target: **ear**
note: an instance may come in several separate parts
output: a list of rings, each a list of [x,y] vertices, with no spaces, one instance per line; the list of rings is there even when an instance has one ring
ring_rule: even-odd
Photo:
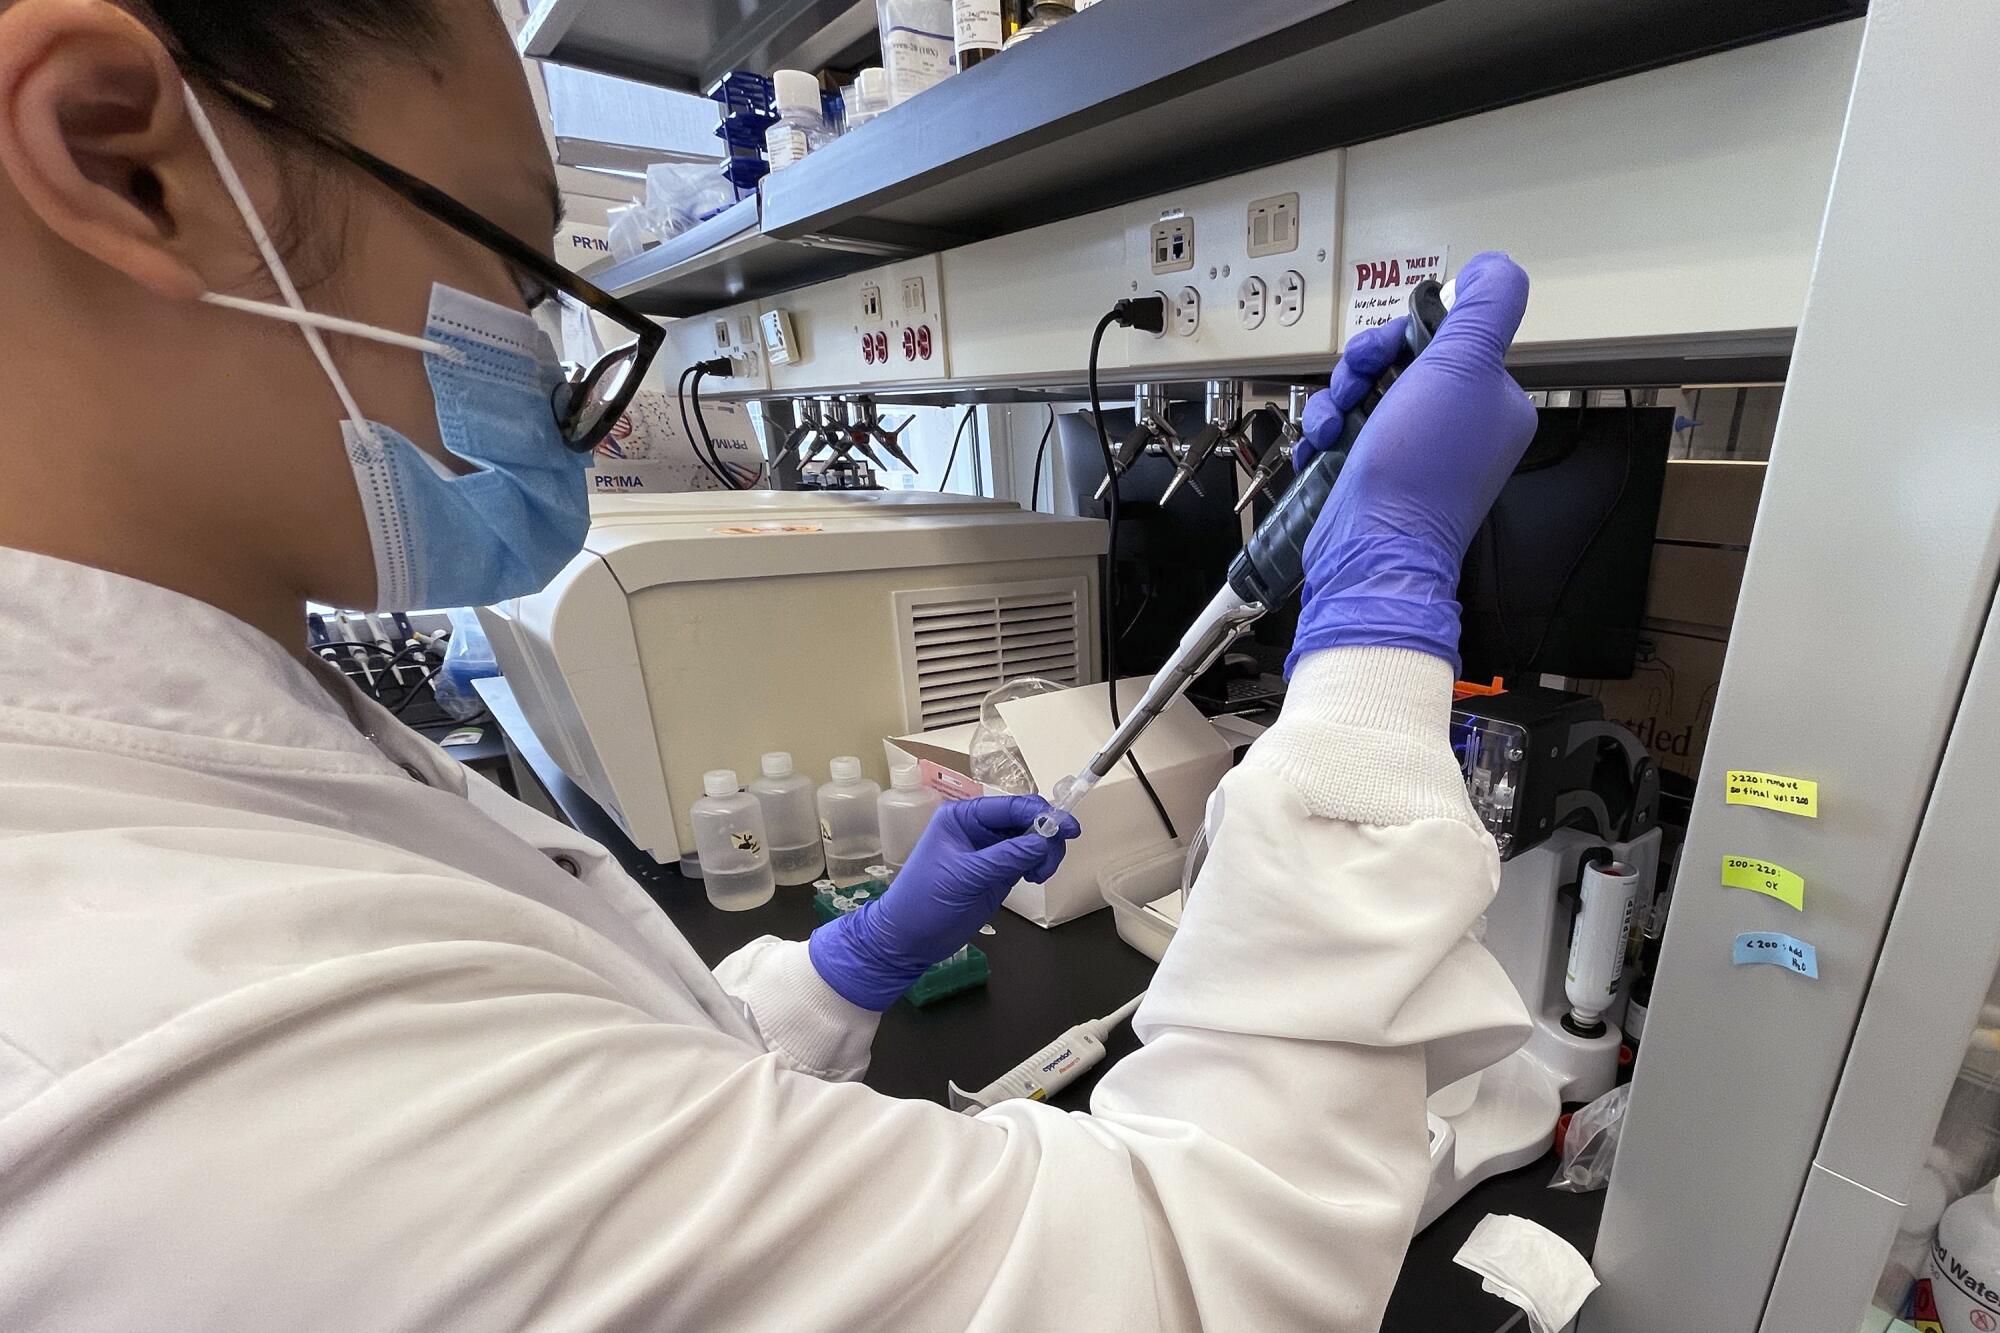
[[[203,277],[175,244],[193,170],[212,167],[185,111],[182,77],[158,38],[131,15],[102,0],[20,0],[0,9],[0,166],[28,209],[57,236],[164,298],[190,300],[208,289]]]

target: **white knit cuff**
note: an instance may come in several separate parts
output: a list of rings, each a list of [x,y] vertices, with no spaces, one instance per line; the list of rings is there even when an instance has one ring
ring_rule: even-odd
[[[1429,818],[1452,819],[1484,832],[1466,794],[1461,768],[1448,743],[1453,681],[1451,665],[1430,654],[1401,648],[1347,647],[1311,652],[1295,664],[1280,719],[1253,747],[1247,761],[1289,780],[1314,815],[1365,825],[1398,826]]]
[[[714,972],[726,990],[743,1003],[769,1048],[783,1053],[799,1070],[832,1081],[852,1081],[865,1074],[880,1015],[852,1004],[832,989],[811,965],[806,943],[766,937],[751,942],[723,961]]]

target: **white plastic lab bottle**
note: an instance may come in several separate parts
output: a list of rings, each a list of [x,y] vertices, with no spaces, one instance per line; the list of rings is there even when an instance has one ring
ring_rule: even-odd
[[[767,129],[765,137],[766,157],[773,172],[799,161],[827,141],[828,134],[823,115],[819,81],[812,74],[798,70],[780,69],[773,74],[774,107],[779,119]]]
[[[893,870],[901,870],[942,801],[939,795],[921,782],[919,766],[911,764],[892,768],[892,787],[880,795],[878,809],[883,861]]]
[[[825,851],[826,873],[839,887],[849,887],[869,879],[868,868],[882,862],[882,843],[878,815],[879,785],[861,775],[860,759],[852,756],[834,757],[829,764],[831,780],[818,789],[817,806]]]
[[[769,851],[776,883],[786,886],[808,885],[821,876],[824,868],[824,853],[814,802],[814,785],[808,777],[795,772],[792,755],[783,751],[765,754],[760,759],[761,776],[750,784],[748,790],[761,802],[770,841]]]
[[[771,901],[775,888],[763,808],[759,798],[741,790],[733,770],[715,770],[704,774],[705,796],[692,804],[689,811],[707,895],[712,905],[724,911],[749,910]]]
[[[2000,1325],[2000,1178],[1956,1202],[1944,1211],[1926,1263],[1926,1273],[1944,1333],[1988,1333]]]

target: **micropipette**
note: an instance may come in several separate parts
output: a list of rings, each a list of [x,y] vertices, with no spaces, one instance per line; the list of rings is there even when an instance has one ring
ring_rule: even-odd
[[[1412,290],[1404,346],[1366,398],[1347,413],[1339,439],[1313,459],[1262,521],[1231,566],[1224,585],[1200,613],[1139,700],[1109,738],[1078,772],[1057,782],[1049,810],[1036,817],[1032,828],[1045,839],[1055,837],[1061,828],[1057,812],[1068,812],[1124,758],[1148,726],[1261,617],[1293,596],[1304,583],[1304,546],[1361,428],[1396,376],[1426,347],[1452,305],[1453,288],[1428,279]]]
[[[1136,1012],[1144,992],[1107,1016],[1075,1026],[976,1093],[967,1093],[953,1082],[948,1084],[950,1109],[973,1115],[1000,1101],[1012,1099],[1047,1100],[1099,1063],[1106,1055],[1105,1039]]]

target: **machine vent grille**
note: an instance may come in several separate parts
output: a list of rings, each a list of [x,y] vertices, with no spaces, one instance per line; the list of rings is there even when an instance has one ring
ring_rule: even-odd
[[[1090,667],[1085,629],[1088,589],[1082,577],[976,587],[913,590],[896,593],[906,699],[907,729],[911,732],[934,730],[977,720],[982,697],[1001,683],[1020,676],[1038,676],[1069,685],[1085,683]]]

